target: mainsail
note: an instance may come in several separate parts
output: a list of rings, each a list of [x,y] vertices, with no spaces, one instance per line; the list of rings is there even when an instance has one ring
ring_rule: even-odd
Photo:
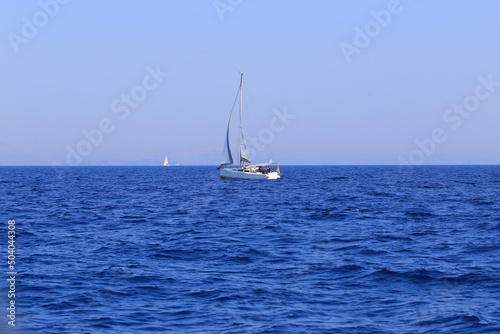
[[[224,145],[223,152],[223,159],[221,163],[221,165],[230,165],[234,163],[232,156],[229,143],[229,139],[230,127],[233,114],[234,108],[233,109],[230,116],[227,128],[227,132]]]
[[[239,130],[240,136],[239,140],[240,152],[240,166],[242,166],[244,162],[250,163],[249,155],[247,149],[246,144],[246,140],[243,131],[243,106],[242,85],[242,80],[243,74],[241,73],[240,87],[239,92],[240,90],[240,111]]]
[[[167,155],[165,155],[164,166],[169,166],[169,162],[168,161]]]
[[[243,132],[242,109],[242,81],[243,73],[241,75],[240,85],[233,106],[228,123],[224,146],[223,151],[223,157],[221,165],[230,165],[234,163],[230,147],[230,128],[236,104],[239,96],[240,102],[239,136],[238,141],[239,141],[240,165],[241,167],[244,162],[251,163],[249,156],[246,144],[246,140]]]

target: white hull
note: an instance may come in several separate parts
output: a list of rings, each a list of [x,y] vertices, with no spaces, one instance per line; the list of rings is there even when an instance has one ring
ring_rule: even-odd
[[[240,169],[236,168],[220,168],[220,177],[223,178],[230,178],[253,179],[259,179],[263,180],[270,179],[279,179],[280,175],[276,172],[272,172],[265,174],[257,172],[244,171]]]

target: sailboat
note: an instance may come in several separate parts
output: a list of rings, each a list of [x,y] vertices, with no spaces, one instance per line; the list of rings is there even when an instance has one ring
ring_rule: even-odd
[[[165,155],[164,164],[162,165],[166,166],[170,166],[169,162],[168,161],[167,155]]]
[[[243,122],[242,118],[243,114],[242,91],[243,73],[241,73],[239,88],[231,112],[228,123],[223,152],[223,158],[219,169],[221,178],[261,179],[280,179],[280,174],[279,165],[273,162],[256,164],[252,165],[249,156],[247,148],[246,139],[243,130]],[[235,166],[230,146],[230,133],[231,123],[238,99],[239,99],[239,133],[238,137],[239,147],[239,164]],[[276,171],[271,169],[270,165],[276,165]]]

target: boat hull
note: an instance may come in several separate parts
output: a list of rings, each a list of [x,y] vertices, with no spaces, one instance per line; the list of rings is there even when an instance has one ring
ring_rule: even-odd
[[[221,168],[220,171],[220,177],[223,178],[229,178],[252,179],[257,179],[261,180],[272,179],[279,179],[280,175],[276,172],[272,172],[265,174],[257,172],[253,172],[243,171],[236,168]]]

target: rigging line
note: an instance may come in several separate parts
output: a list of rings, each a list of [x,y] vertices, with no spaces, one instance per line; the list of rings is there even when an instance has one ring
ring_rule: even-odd
[[[232,114],[237,103],[240,90],[240,89],[239,87],[233,104],[231,111]]]
[[[251,93],[251,91],[248,86],[249,86],[247,82],[244,83],[245,90],[244,94],[246,102],[249,107],[248,109],[251,110],[256,110],[255,105],[254,105],[252,97],[250,93]]]
[[[271,156],[271,158],[273,162],[275,161],[275,157],[274,156],[273,151],[272,151],[270,146],[269,143],[266,143],[266,148],[268,149]]]
[[[242,84],[241,93],[241,101],[243,101],[243,96],[245,99],[245,105],[242,103],[241,110],[242,111],[241,116],[241,130],[243,134],[242,137],[243,143],[246,150],[248,149],[248,143],[247,141],[249,133],[248,128],[248,124],[249,118],[252,114],[246,106],[248,106],[247,98],[248,96],[247,92],[243,93],[243,86]],[[245,118],[244,116],[243,118],[243,113],[245,113],[246,112]],[[248,150],[246,156],[248,158],[249,158],[248,154]],[[244,87],[247,87],[246,83]]]
[[[259,127],[257,120],[256,121],[257,110],[250,94],[250,90],[248,86],[248,79],[243,84],[242,90],[244,88],[243,96],[245,101],[243,108],[243,112],[246,112],[245,117],[243,120],[243,130],[247,137],[245,138],[252,140],[252,138],[256,138],[256,134],[254,130]],[[246,144],[251,148],[252,144],[246,140]],[[253,157],[255,158],[250,160],[255,160],[256,156]]]
[[[246,103],[246,110],[243,112],[247,111],[247,113],[245,117],[243,125],[244,125],[244,129],[248,130],[249,128],[254,129],[258,127],[257,116],[257,110],[258,110],[255,105],[251,95],[251,88],[250,90],[248,86],[249,86],[247,82],[248,80],[244,83],[245,90],[243,95],[244,95]]]

